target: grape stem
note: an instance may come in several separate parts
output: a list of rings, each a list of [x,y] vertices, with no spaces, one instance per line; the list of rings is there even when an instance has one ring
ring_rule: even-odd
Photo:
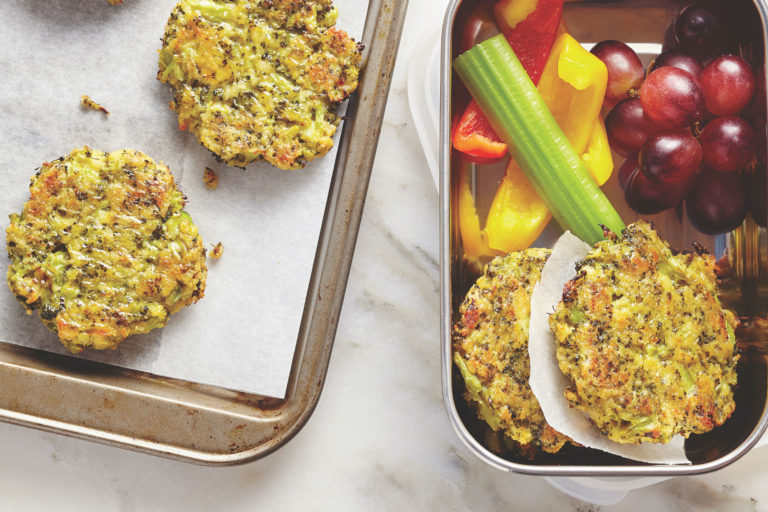
[[[694,137],[698,139],[702,132],[703,131],[702,124],[700,121],[694,121],[694,122],[691,126],[691,131]]]

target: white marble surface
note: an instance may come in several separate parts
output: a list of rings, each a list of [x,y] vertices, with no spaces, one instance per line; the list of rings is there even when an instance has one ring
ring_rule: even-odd
[[[768,510],[768,469],[763,462],[768,453],[757,449],[724,470],[708,475],[676,479],[630,493],[618,506],[592,506],[556,491],[540,478],[508,474],[486,466],[461,444],[451,427],[441,399],[438,334],[438,198],[418,143],[407,106],[405,69],[428,20],[442,17],[442,0],[412,0],[359,238],[325,390],[309,423],[291,442],[267,458],[244,466],[221,468],[199,467],[0,423],[0,511],[104,511],[306,511],[451,510],[503,511],[615,511],[698,510],[743,511]]]

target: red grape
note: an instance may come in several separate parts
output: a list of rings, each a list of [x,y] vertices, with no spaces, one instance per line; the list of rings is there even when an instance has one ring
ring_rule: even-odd
[[[639,89],[644,77],[644,68],[637,54],[627,45],[621,41],[611,40],[606,40],[595,45],[590,52],[596,56],[606,65],[608,76],[606,95],[606,99],[615,102],[627,98],[630,89]]]
[[[706,103],[706,107],[711,113],[719,116],[732,115],[738,113],[748,104],[754,93],[755,87],[755,76],[752,68],[746,60],[733,55],[724,55],[715,59],[704,68],[701,75],[701,84]]]
[[[640,100],[636,98],[631,98],[622,101],[611,110],[605,121],[607,133],[610,145],[615,151],[623,156],[639,152],[649,137],[660,129],[644,113]]]
[[[685,181],[695,174],[701,165],[702,157],[702,149],[698,141],[687,131],[678,130],[662,132],[652,136],[643,147],[639,155],[639,165],[645,175],[652,181],[662,184],[670,184]]]
[[[653,70],[644,81],[640,91],[640,99],[644,111],[649,118],[662,126],[679,128],[690,125],[694,122],[703,119],[705,103],[700,84],[694,76],[687,72],[671,66],[665,66]]]
[[[621,187],[625,189],[628,182],[632,174],[638,167],[638,154],[632,154],[627,157],[624,161],[619,169],[618,174],[618,180]]]
[[[477,44],[491,37],[500,33],[495,21],[492,4],[485,2],[481,2],[476,5],[470,13],[462,29],[459,50],[460,53],[464,53]]]
[[[667,27],[665,31],[662,46],[662,52],[665,52],[669,50],[677,49],[679,46],[679,44],[674,33],[674,19]]]
[[[691,54],[704,59],[712,56],[722,51],[727,32],[721,20],[720,13],[713,12],[711,7],[699,3],[690,5],[682,10],[676,17],[674,24],[674,34],[681,48]]]
[[[654,61],[651,70],[666,66],[674,67],[686,71],[699,80],[703,67],[697,59],[678,50],[669,50],[667,51],[663,51]]]
[[[748,198],[745,177],[738,173],[723,173],[706,169],[698,177],[691,193],[686,199],[685,204],[688,216],[694,226],[704,234],[716,234],[728,232],[739,226],[744,219],[748,210]]]
[[[755,157],[756,141],[755,132],[749,124],[739,117],[730,116],[717,118],[706,125],[699,138],[703,153],[703,158],[706,165],[714,170],[726,172],[736,171],[747,165]]]
[[[684,199],[690,190],[694,179],[689,179],[681,182],[670,184],[660,184],[652,181],[638,168],[632,173],[625,189],[625,199],[628,205],[636,212],[644,215],[657,213],[674,207]]]

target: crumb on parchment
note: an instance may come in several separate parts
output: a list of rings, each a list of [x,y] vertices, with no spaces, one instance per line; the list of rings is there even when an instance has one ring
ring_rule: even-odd
[[[210,189],[214,189],[218,188],[219,183],[218,176],[214,170],[208,167],[205,167],[203,175],[203,181],[206,187]]]
[[[212,250],[211,249],[210,257],[214,259],[220,259],[223,254],[223,243],[219,242],[214,245],[214,246]]]
[[[99,111],[103,113],[108,116],[110,115],[110,112],[104,107],[94,101],[87,95],[83,95],[81,98],[81,104],[84,106],[93,110]]]

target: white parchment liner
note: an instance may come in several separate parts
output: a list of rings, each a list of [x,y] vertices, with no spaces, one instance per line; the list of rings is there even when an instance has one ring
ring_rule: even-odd
[[[557,242],[542,272],[541,279],[534,287],[531,302],[531,316],[529,330],[530,386],[540,404],[546,420],[553,428],[586,447],[597,449],[627,458],[650,463],[667,464],[690,464],[684,453],[684,437],[677,435],[667,444],[652,444],[628,445],[609,441],[590,421],[587,414],[570,406],[563,393],[569,382],[559,369],[556,357],[556,341],[549,327],[548,318],[560,300],[565,283],[574,277],[576,263],[590,251],[591,247],[567,231]]]
[[[172,95],[168,87],[156,80],[158,52],[166,21],[177,0],[127,0],[120,6],[110,6],[106,0],[5,0],[0,3],[0,177],[0,219],[20,210],[29,197],[28,184],[37,167],[84,145],[107,152],[127,148],[139,150],[168,165],[189,201],[187,207],[208,248],[221,241],[225,249],[221,260],[208,260],[209,274],[204,299],[174,316],[166,328],[129,339],[116,351],[85,353],[80,357],[185,380],[278,397],[285,394],[335,161],[336,150],[297,171],[282,171],[265,164],[250,165],[246,171],[218,164],[190,133],[179,131],[176,115],[167,107]],[[35,314],[28,317],[3,281],[0,285],[0,340],[63,354],[67,354]],[[360,40],[368,4],[359,0],[335,0],[341,14],[336,25]],[[218,170],[220,183],[218,190],[207,190],[200,179],[205,166]],[[79,101],[85,93],[111,111],[110,117],[82,108]],[[0,272],[5,276],[5,257]],[[3,233],[7,221],[0,223]]]

